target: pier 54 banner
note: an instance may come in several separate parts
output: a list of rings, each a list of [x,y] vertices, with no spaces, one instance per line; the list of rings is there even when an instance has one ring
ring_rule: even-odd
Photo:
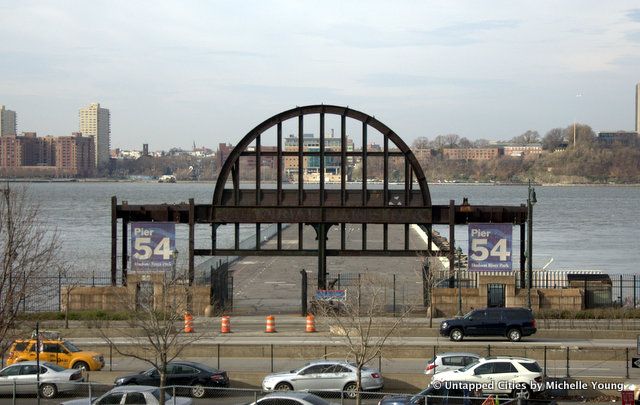
[[[175,223],[169,222],[133,222],[131,225],[131,270],[145,272],[161,272],[173,269],[173,253],[175,250]]]
[[[468,268],[472,271],[512,271],[512,224],[480,223],[472,223],[468,225],[469,237]]]

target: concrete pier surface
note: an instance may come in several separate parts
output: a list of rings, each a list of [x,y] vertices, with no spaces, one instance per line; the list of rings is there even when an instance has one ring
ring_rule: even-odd
[[[312,297],[317,287],[318,258],[314,256],[273,256],[253,257],[249,256],[240,259],[231,264],[230,271],[233,277],[234,290],[233,295],[234,304],[233,309],[234,314],[284,314],[299,313],[301,306],[301,270],[307,271],[308,277],[308,299]],[[371,273],[384,276],[389,290],[388,303],[393,306],[393,279],[395,274],[395,302],[398,307],[409,305],[422,308],[422,284],[421,265],[424,257],[374,257],[327,257],[328,285],[333,288],[342,288],[356,281],[358,273],[367,274]],[[362,233],[360,224],[346,224],[346,249],[362,249]],[[367,249],[383,249],[382,242],[383,229],[382,225],[367,225]],[[404,242],[404,225],[390,225],[388,231],[389,249],[402,249]],[[298,245],[298,225],[292,225],[282,231],[282,245],[284,249],[296,249]],[[427,245],[423,234],[416,225],[410,227],[409,237],[411,249],[426,249]],[[308,249],[317,249],[318,242],[313,227],[305,226],[303,233],[303,248]],[[340,226],[334,226],[328,231],[327,249],[338,249],[340,245]],[[263,242],[262,249],[276,249],[276,237]]]

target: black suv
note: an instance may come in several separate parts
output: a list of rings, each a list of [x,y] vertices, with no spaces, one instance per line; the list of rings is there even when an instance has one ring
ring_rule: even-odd
[[[440,323],[440,335],[447,336],[454,341],[458,341],[462,340],[464,336],[505,336],[510,340],[515,342],[520,340],[522,336],[530,336],[536,332],[536,323],[532,311],[526,308],[520,308],[516,307],[510,308],[493,307],[473,310],[461,318],[448,319]]]

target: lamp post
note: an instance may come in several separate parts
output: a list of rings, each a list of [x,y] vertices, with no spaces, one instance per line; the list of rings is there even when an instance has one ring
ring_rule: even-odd
[[[458,269],[457,273],[458,277],[457,283],[458,281],[458,309],[457,316],[462,316],[462,297],[461,276],[461,269],[462,251],[460,247],[459,246],[456,250],[456,254],[458,259]]]
[[[531,297],[532,281],[532,262],[533,258],[532,249],[532,243],[533,229],[532,231],[533,220],[532,216],[533,212],[533,206],[537,201],[536,197],[535,188],[531,187],[531,181],[529,180],[528,190],[527,209],[527,272],[528,304],[528,308],[531,309],[532,307]]]

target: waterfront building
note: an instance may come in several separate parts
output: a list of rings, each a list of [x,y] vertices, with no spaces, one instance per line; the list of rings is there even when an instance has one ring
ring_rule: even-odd
[[[478,161],[485,160],[491,160],[503,155],[504,153],[504,149],[499,147],[493,148],[443,148],[443,158],[449,160],[474,160]]]
[[[542,154],[543,150],[542,145],[538,143],[533,144],[519,145],[504,145],[504,156],[517,157],[538,156]]]
[[[305,177],[305,181],[314,182],[319,182],[320,160],[320,156],[305,156],[303,159],[303,174]],[[325,156],[324,168],[327,181],[332,182],[340,178],[341,157],[337,156]],[[315,152],[320,152],[320,138],[313,135],[315,134],[303,134],[302,144],[304,151]],[[334,137],[333,130],[330,136],[324,136],[324,150],[327,152],[341,152],[341,137]],[[296,177],[298,173],[298,156],[286,156],[284,159],[284,172],[291,177]],[[286,138],[284,147],[285,151],[296,152],[299,147],[299,138],[292,134]],[[346,151],[354,151],[354,144],[352,139],[347,136],[346,139],[347,143],[346,147]],[[347,157],[346,166],[353,167],[353,157]]]
[[[616,144],[624,146],[634,146],[638,144],[638,132],[622,131],[617,131],[615,132],[599,132],[597,138],[598,144],[601,146],[612,146]]]
[[[55,164],[58,174],[62,176],[71,176],[88,177],[93,176],[95,169],[95,142],[93,137],[85,137],[80,133],[75,132],[70,136],[61,136],[56,139],[55,152],[56,160]]]
[[[82,134],[86,136],[93,136],[95,144],[95,165],[100,166],[108,163],[110,158],[110,110],[100,107],[100,103],[91,103],[90,105],[79,110],[79,129]]]
[[[0,105],[0,136],[6,136],[10,135],[17,136],[17,125],[16,112],[11,110],[6,109],[4,105]]]

